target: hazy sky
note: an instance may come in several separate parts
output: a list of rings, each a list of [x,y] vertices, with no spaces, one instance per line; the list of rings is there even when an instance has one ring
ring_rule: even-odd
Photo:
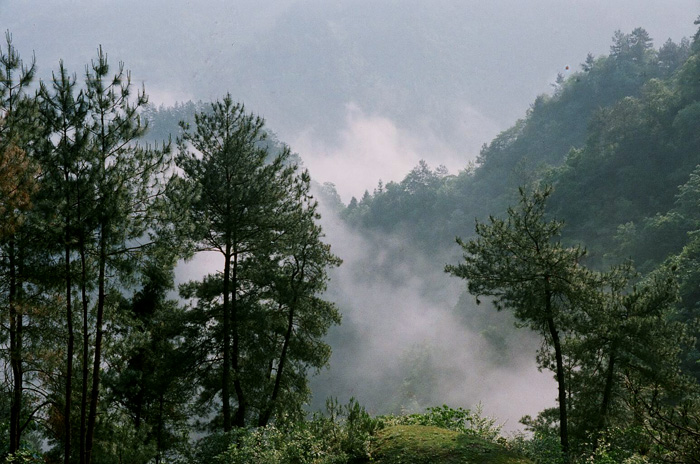
[[[431,0],[347,0],[202,1],[0,0],[0,24],[13,34],[15,45],[27,59],[34,50],[42,77],[48,77],[61,58],[80,75],[101,44],[113,64],[123,61],[137,83],[144,83],[153,102],[167,104],[190,99],[214,100],[228,92],[268,119],[268,126],[301,155],[317,180],[335,182],[344,200],[376,186],[378,180],[400,180],[422,157],[432,165],[446,164],[454,173],[477,155],[480,146],[522,116],[537,94],[550,91],[550,83],[569,65],[575,70],[588,53],[607,54],[614,30],[630,31],[639,25],[647,29],[659,45],[670,37],[676,41],[695,32],[693,21],[700,12],[700,0]]]

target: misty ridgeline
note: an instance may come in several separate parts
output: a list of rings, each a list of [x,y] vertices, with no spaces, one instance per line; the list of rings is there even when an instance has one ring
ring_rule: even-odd
[[[700,462],[700,402],[697,334],[700,176],[700,35],[656,48],[644,29],[615,33],[609,56],[587,56],[579,71],[556,78],[553,94],[537,97],[524,117],[484,146],[475,162],[456,174],[421,162],[400,181],[386,183],[345,205],[332,184],[313,183],[303,161],[230,94],[216,101],[155,108],[122,67],[112,68],[101,48],[81,81],[61,64],[50,81],[34,81],[35,64],[21,61],[9,34],[1,58],[0,106],[0,224],[3,390],[0,396],[2,455],[7,462],[304,462]]]

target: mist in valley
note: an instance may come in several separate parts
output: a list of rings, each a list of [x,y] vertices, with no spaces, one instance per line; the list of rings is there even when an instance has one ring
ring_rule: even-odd
[[[557,74],[579,66],[588,53],[608,54],[612,32],[644,26],[657,43],[692,35],[698,0],[678,0],[665,5],[657,1],[447,1],[364,1],[333,2],[292,0],[223,2],[55,2],[33,0],[0,2],[0,19],[25,57],[36,51],[40,77],[46,80],[61,58],[79,76],[101,43],[113,62],[124,61],[135,83],[144,84],[153,104],[169,106],[179,102],[218,99],[227,92],[267,119],[267,126],[299,155],[317,183],[332,182],[345,205],[384,182],[399,181],[422,159],[432,166],[445,165],[454,175],[476,159],[481,146],[523,116],[537,95],[549,92]],[[465,292],[465,282],[444,273],[444,265],[460,259],[457,245],[437,242],[433,250],[414,250],[402,234],[360,231],[349,226],[318,191],[326,240],[344,264],[332,271],[326,298],[336,303],[344,317],[341,325],[332,328],[327,338],[333,349],[330,366],[313,376],[311,411],[321,410],[327,397],[337,397],[342,404],[354,397],[372,413],[416,412],[440,404],[470,408],[482,403],[485,414],[497,418],[510,431],[519,430],[518,419],[555,405],[556,385],[550,372],[539,372],[534,359],[541,340],[526,329],[514,330],[512,315],[498,312],[486,300],[479,306]],[[218,257],[205,254],[176,269],[178,284],[221,268]],[[465,311],[480,314],[502,327],[507,338],[496,344],[481,327],[471,327]]]
[[[539,373],[534,360],[540,340],[525,329],[519,330],[513,327],[514,320],[508,312],[498,313],[487,301],[477,306],[474,297],[465,297],[469,311],[485,313],[493,324],[501,327],[507,338],[500,347],[463,318],[464,304],[458,307],[465,283],[443,272],[444,264],[456,258],[448,247],[435,247],[435,254],[428,255],[408,249],[406,238],[393,235],[363,235],[351,229],[331,210],[323,205],[323,194],[321,198],[322,225],[335,253],[344,259],[343,265],[332,271],[327,297],[338,304],[343,314],[342,325],[332,328],[327,338],[333,349],[330,366],[313,378],[311,411],[323,410],[325,399],[332,397],[345,404],[352,396],[375,414],[422,412],[426,407],[447,405],[474,409],[481,403],[485,414],[497,418],[507,432],[519,429],[518,419],[527,414],[533,415],[554,403],[556,389],[550,372]]]

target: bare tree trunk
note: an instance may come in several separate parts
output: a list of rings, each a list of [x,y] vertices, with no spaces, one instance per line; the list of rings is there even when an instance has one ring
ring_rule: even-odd
[[[568,440],[567,396],[566,393],[566,387],[564,371],[562,350],[558,332],[555,326],[552,318],[548,318],[547,322],[555,351],[556,367],[556,375],[558,386],[559,416],[560,422],[560,442],[564,455],[568,456],[569,445]]]
[[[239,363],[240,356],[239,323],[239,315],[237,310],[238,302],[236,289],[238,285],[238,262],[239,254],[234,245],[233,256],[232,279],[231,319],[231,323],[233,335],[232,346],[232,358],[231,363],[233,368],[234,376],[233,382],[238,402],[238,408],[234,420],[234,425],[238,427],[244,427],[246,414],[247,404],[241,381],[241,371]]]
[[[87,294],[87,268],[85,244],[85,239],[81,236],[80,248],[81,262],[81,281],[82,318],[83,326],[82,369],[81,403],[80,410],[81,417],[80,424],[80,464],[85,464],[86,454],[86,445],[85,440],[86,436],[88,391],[89,367],[89,343],[88,310],[89,306]]]
[[[612,389],[614,381],[614,372],[616,360],[616,355],[617,347],[614,341],[611,346],[611,352],[609,357],[606,375],[606,379],[599,417],[598,429],[599,433],[605,425],[610,405],[612,394]]]

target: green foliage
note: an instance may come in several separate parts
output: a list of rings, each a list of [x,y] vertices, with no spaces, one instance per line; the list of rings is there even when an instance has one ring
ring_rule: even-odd
[[[556,88],[554,94],[537,97],[524,117],[484,146],[475,165],[453,176],[445,176],[429,182],[419,191],[409,188],[412,182],[424,169],[420,164],[401,182],[392,182],[375,191],[367,201],[351,203],[345,211],[348,221],[362,229],[397,232],[410,241],[415,248],[433,253],[436,242],[445,243],[472,227],[474,217],[484,221],[492,212],[503,211],[518,199],[517,186],[533,184],[543,180],[557,187],[549,209],[568,224],[563,240],[587,244],[589,263],[601,267],[631,256],[643,272],[651,269],[644,262],[658,257],[672,245],[665,240],[653,247],[641,245],[635,250],[648,256],[615,252],[617,244],[612,240],[619,225],[640,221],[672,206],[676,187],[687,179],[687,175],[699,162],[695,111],[697,76],[698,58],[687,40],[665,43],[656,51],[647,32],[640,27],[628,33],[616,31],[609,56],[587,57],[581,71],[573,73]],[[673,247],[682,239],[682,232],[672,231]]]
[[[324,367],[330,358],[330,348],[322,339],[329,327],[341,321],[336,306],[320,297],[327,283],[327,269],[342,263],[322,240],[323,234],[318,223],[317,205],[310,192],[310,175],[291,160],[291,151],[285,146],[277,154],[266,142],[263,119],[246,112],[243,104],[235,104],[228,94],[223,100],[212,103],[209,112],[196,113],[194,128],[183,122],[177,164],[183,173],[170,181],[170,192],[173,230],[189,244],[192,251],[215,251],[222,257],[222,271],[181,287],[181,296],[195,301],[185,323],[188,335],[182,349],[190,354],[188,361],[197,374],[201,405],[210,405],[215,396],[221,397],[221,412],[214,417],[213,426],[228,431],[234,426],[265,425],[278,414],[301,415],[301,405],[308,399],[307,371]]]
[[[213,435],[200,441],[199,449],[193,456],[193,462],[215,462],[223,464],[263,463],[268,464],[339,464],[373,462],[391,464],[399,462],[432,463],[482,462],[487,463],[523,463],[530,462],[513,449],[507,449],[505,439],[496,437],[500,430],[493,420],[467,410],[450,408],[446,406],[430,408],[423,414],[372,418],[354,398],[346,405],[340,405],[335,399],[328,399],[325,414],[315,414],[310,420],[278,423],[256,428],[236,429],[225,435]]]
[[[372,418],[358,402],[352,398],[347,405],[340,405],[335,399],[328,399],[325,414],[314,414],[310,420],[291,420],[281,415],[276,423],[256,428],[235,428],[227,434],[214,434],[201,440],[191,458],[191,462],[216,462],[224,464],[245,464],[253,462],[264,464],[340,464],[356,462],[365,462],[369,459],[371,439],[382,426],[381,420]]]
[[[326,268],[340,263],[323,242],[308,174],[295,167],[299,160],[228,96],[212,105],[190,102],[171,109],[147,107],[145,94],[134,90],[121,66],[112,77],[103,51],[87,70],[84,88],[62,67],[34,98],[24,98],[35,67],[22,65],[7,35],[7,51],[0,58],[0,273],[5,367],[18,383],[3,382],[0,411],[11,420],[0,427],[2,454],[18,446],[19,426],[27,423],[23,436],[35,434],[37,420],[46,425],[44,439],[53,449],[45,455],[56,461],[72,430],[74,451],[88,419],[93,462],[147,462],[189,457],[191,462],[340,463],[372,459],[376,462],[501,459],[500,427],[477,411],[437,407],[420,414],[373,418],[353,399],[346,407],[330,400],[326,413],[304,421],[302,407],[309,394],[307,375],[327,364],[331,352],[323,336],[341,318],[336,307],[320,298],[327,282]],[[476,164],[454,175],[420,162],[402,181],[383,184],[348,205],[342,216],[361,231],[398,232],[431,256],[474,221],[517,200],[516,185],[556,184],[556,193],[540,192],[502,219],[479,220],[475,240],[464,239],[465,264],[447,269],[469,280],[474,293],[490,295],[544,337],[539,365],[558,371],[568,407],[572,442],[569,460],[587,462],[697,461],[700,425],[698,344],[691,343],[700,311],[699,121],[700,31],[693,41],[667,42],[656,52],[646,31],[638,27],[630,33],[615,32],[609,56],[587,56],[581,71],[556,81],[553,94],[539,96],[523,118],[483,147]],[[186,311],[167,299],[174,261],[202,249],[222,250],[231,273],[218,273],[181,289],[193,306]],[[561,463],[561,416],[549,409],[529,423],[533,438],[518,437],[506,444],[539,462]],[[179,161],[183,176],[169,184],[170,202],[156,201],[169,168],[164,152],[132,144],[144,135],[148,120],[153,123],[153,140],[165,140],[176,134],[175,121],[183,121]],[[187,434],[194,416],[211,418],[214,430],[226,424],[222,398],[243,425],[266,425],[210,435],[190,453]],[[405,397],[418,399],[429,378],[429,359],[417,357],[415,369],[405,378]],[[601,268],[631,256],[646,279],[619,265],[606,273],[589,273],[580,263]],[[495,345],[510,337],[486,316],[478,325]],[[322,193],[334,209],[344,209],[332,185],[325,186]],[[39,456],[21,449],[6,462],[39,462]],[[487,280],[485,270],[501,276],[508,292]],[[587,243],[588,255],[567,243]],[[568,222],[548,221],[548,212]],[[95,404],[87,405],[91,382]]]
[[[481,403],[473,410],[459,408],[452,408],[446,405],[427,408],[426,413],[392,416],[386,416],[380,417],[386,426],[413,425],[430,426],[453,431],[463,434],[476,437],[486,441],[497,442],[501,435],[502,425],[497,424],[496,419],[483,416]]]
[[[497,310],[511,309],[518,321],[538,332],[544,341],[537,357],[538,364],[555,372],[558,386],[559,415],[561,442],[564,453],[569,451],[567,382],[564,359],[568,354],[562,348],[567,335],[572,329],[571,321],[579,311],[590,303],[594,297],[597,277],[579,264],[586,251],[578,247],[564,247],[558,240],[563,224],[555,220],[545,220],[545,204],[552,191],[550,187],[527,194],[521,187],[519,207],[508,209],[508,216],[505,220],[489,217],[489,223],[476,223],[476,238],[466,242],[458,238],[457,242],[464,251],[463,262],[457,265],[447,265],[445,271],[466,280],[468,291],[477,297],[484,295],[494,297],[493,303]]]
[[[510,463],[527,463],[532,462],[521,454],[507,449],[502,445],[483,440],[475,436],[462,434],[458,432],[433,426],[415,425],[398,425],[385,428],[378,433],[373,449],[372,462],[383,464],[399,464],[403,463],[420,464],[495,463],[503,464]]]
[[[230,445],[226,451],[216,456],[212,462],[224,464],[245,464],[249,463],[272,464],[338,464],[348,462],[346,455],[336,449],[322,437],[315,435],[312,429],[302,423],[283,431],[272,424],[262,428],[250,429],[244,431],[237,436],[234,443]]]
[[[41,464],[45,462],[39,453],[35,452],[25,449],[21,449],[16,452],[10,455],[6,456],[3,462],[5,464]]]
[[[384,426],[381,418],[372,418],[360,404],[352,397],[347,405],[340,407],[336,399],[328,399],[326,405],[326,416],[315,415],[313,423],[319,434],[334,443],[337,449],[351,460],[363,459],[369,456],[370,452],[369,446],[371,437]]]
[[[527,457],[538,464],[565,464],[565,458],[561,448],[558,432],[550,428],[546,428],[541,430],[535,430],[529,438],[521,434],[514,437],[507,444],[508,448],[515,452]]]

